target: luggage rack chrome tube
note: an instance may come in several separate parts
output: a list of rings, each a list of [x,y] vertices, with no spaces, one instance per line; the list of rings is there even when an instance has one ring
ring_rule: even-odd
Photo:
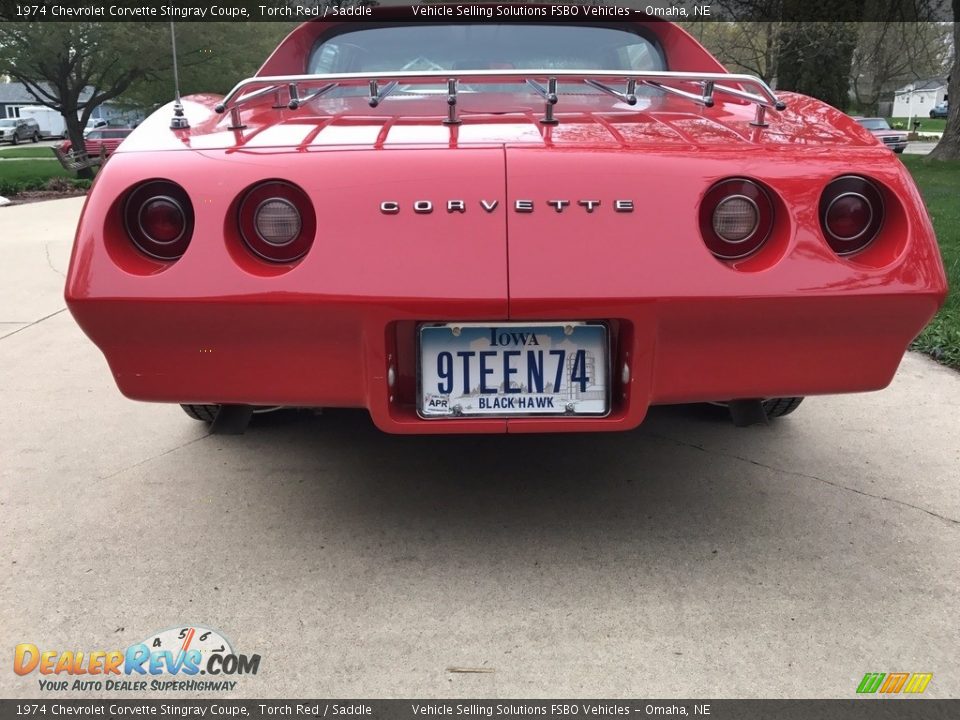
[[[555,107],[560,100],[556,87],[560,81],[580,82],[615,97],[629,105],[636,104],[636,89],[638,85],[648,86],[706,107],[712,107],[718,94],[753,103],[757,107],[753,125],[766,126],[766,110],[782,111],[787,107],[761,78],[747,74],[651,71],[558,70],[536,70],[375,71],[354,73],[312,74],[253,77],[239,82],[214,109],[218,113],[231,112],[232,125],[240,128],[239,107],[285,86],[289,87],[295,96],[299,87],[323,86],[319,92],[309,93],[296,103],[289,103],[293,109],[335,87],[367,84],[370,91],[369,104],[374,108],[401,84],[446,84],[449,90],[445,100],[449,107],[445,124],[459,123],[456,111],[458,84],[464,82],[482,83],[514,81],[526,84],[543,97],[545,103],[544,124],[556,124]],[[619,81],[625,84],[623,92],[610,85]]]

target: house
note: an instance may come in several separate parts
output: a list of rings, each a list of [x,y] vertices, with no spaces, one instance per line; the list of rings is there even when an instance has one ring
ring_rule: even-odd
[[[11,82],[0,83],[0,118],[8,118],[19,117],[19,111],[21,107],[39,105],[37,99],[27,90],[25,85],[21,83]],[[81,97],[82,100],[89,97],[90,93],[86,91]]]
[[[29,92],[24,84],[13,82],[0,82],[0,118],[6,118],[19,117],[19,111],[21,107],[39,105],[37,99]],[[143,118],[143,114],[138,111],[125,110],[113,102],[109,101],[93,109],[91,119],[106,119],[110,125],[127,125]],[[83,92],[80,97],[81,103],[89,98],[92,91],[88,89]]]
[[[947,99],[947,80],[938,78],[914,82],[896,91],[895,90],[892,117],[924,117],[928,115],[931,108]]]

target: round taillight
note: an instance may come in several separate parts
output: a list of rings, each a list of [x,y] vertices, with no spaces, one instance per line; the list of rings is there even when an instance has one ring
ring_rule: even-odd
[[[192,205],[186,191],[174,182],[163,180],[154,180],[139,185],[130,192],[124,204],[124,222],[127,233],[136,247],[150,257],[168,261],[176,260],[183,255],[191,239],[194,221]]]
[[[735,244],[745,241],[755,232],[759,218],[757,204],[745,196],[735,195],[726,197],[719,202],[713,214],[713,228],[715,233],[726,242]]]
[[[316,228],[315,214],[308,197],[299,187],[283,181],[269,181],[251,188],[244,196],[239,206],[238,223],[242,238],[250,250],[263,259],[279,263],[292,262],[303,256],[311,248]]]
[[[773,229],[774,215],[773,204],[767,191],[755,181],[739,178],[731,178],[717,183],[707,192],[700,206],[700,229],[707,248],[717,257],[724,260],[732,260],[745,257],[757,251],[765,242]]]
[[[826,239],[832,250],[837,254],[843,256],[854,254],[864,249],[879,234],[883,221],[883,203],[881,193],[872,182],[859,176],[844,176],[834,180],[825,188],[820,201],[820,221]]]
[[[186,225],[186,219],[182,209],[177,202],[168,198],[163,197],[150,200],[141,207],[138,219],[140,228],[146,236],[156,243],[168,243],[175,242],[184,232]]]
[[[276,246],[282,246],[287,245],[295,240],[299,234],[302,226],[300,214],[294,205],[285,199],[277,198],[272,198],[263,202],[255,211],[255,225],[257,233],[264,241]]]

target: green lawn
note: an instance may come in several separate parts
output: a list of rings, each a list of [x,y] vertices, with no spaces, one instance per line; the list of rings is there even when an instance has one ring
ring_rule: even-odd
[[[924,198],[933,222],[947,274],[950,291],[945,305],[916,341],[914,347],[953,367],[960,369],[960,162],[927,162],[924,157],[903,155],[902,160],[912,174]]]
[[[56,159],[50,147],[28,147],[13,147],[0,149],[0,159],[15,158],[35,158]]]
[[[942,132],[945,127],[946,119],[941,118],[935,119],[930,118],[925,114],[914,118],[914,121],[919,121],[921,124],[920,132]],[[888,118],[891,127],[895,127],[899,124],[905,129],[913,129],[907,127],[907,117],[899,117],[897,118]]]
[[[56,177],[71,178],[75,177],[74,173],[65,170],[54,157],[49,160],[43,159],[32,159],[20,161],[12,160],[0,160],[0,196],[9,196],[25,190],[42,189],[50,179]]]

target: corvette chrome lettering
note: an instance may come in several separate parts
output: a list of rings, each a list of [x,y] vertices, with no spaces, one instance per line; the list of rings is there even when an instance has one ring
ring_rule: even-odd
[[[447,214],[457,213],[462,214],[468,213],[468,202],[461,199],[450,199],[445,202]],[[532,213],[536,210],[537,205],[535,201],[527,199],[518,199],[513,202],[513,208],[515,212],[527,214]],[[574,206],[574,201],[562,199],[546,200],[544,204],[559,214]],[[613,200],[612,208],[617,213],[632,213],[635,208],[634,200],[624,199]],[[412,211],[418,214],[429,214],[433,212],[434,204],[432,200],[417,200],[412,203]],[[576,201],[575,205],[582,208],[586,213],[591,214],[598,208],[603,206],[603,201],[594,199],[582,199]],[[383,214],[394,215],[401,213],[401,204],[397,201],[389,200],[380,202],[380,210]],[[499,205],[499,200],[489,200],[481,199],[478,204],[486,213],[493,213]]]

